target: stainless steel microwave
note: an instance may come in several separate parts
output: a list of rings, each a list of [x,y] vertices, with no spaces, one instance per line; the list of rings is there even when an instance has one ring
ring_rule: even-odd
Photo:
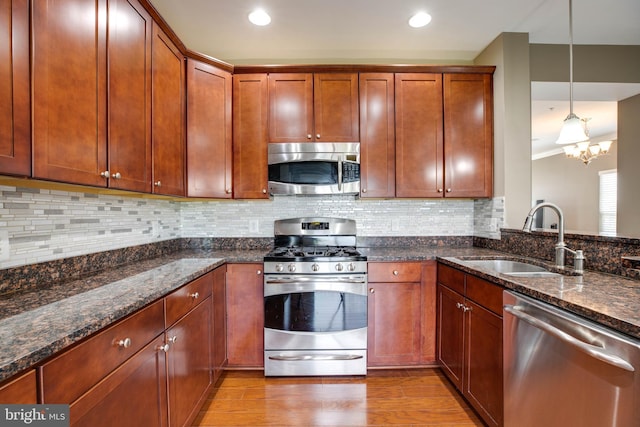
[[[325,143],[303,142],[301,143],[269,143],[268,148],[268,185],[270,194],[277,195],[313,195],[336,194],[360,194],[360,143]]]

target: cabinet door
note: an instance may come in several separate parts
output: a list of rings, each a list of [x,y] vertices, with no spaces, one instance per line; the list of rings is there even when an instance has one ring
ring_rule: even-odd
[[[238,367],[264,367],[264,298],[262,268],[262,264],[228,264],[226,280],[227,304],[227,353],[229,366]]]
[[[395,197],[395,128],[394,105],[395,96],[394,77],[393,73],[361,73],[360,78],[360,126],[361,158],[361,197],[385,198],[384,197]]]
[[[396,75],[396,197],[442,197],[444,192],[443,179],[444,175],[443,166],[443,127],[442,76],[438,74],[405,73]]]
[[[438,361],[444,372],[458,389],[462,390],[464,354],[464,312],[461,308],[464,304],[464,300],[463,296],[438,283],[437,292],[438,313],[437,324],[437,339],[438,343],[437,348]]]
[[[487,424],[491,426],[501,426],[503,422],[503,379],[502,318],[469,300],[465,303],[468,308],[466,312],[465,337],[466,341],[465,362],[466,372],[464,378],[463,393],[479,413]]]
[[[173,326],[166,331],[167,341],[170,346],[167,356],[170,426],[175,427],[189,425],[195,416],[204,398],[211,382],[211,357],[210,353],[211,343],[211,298],[207,298],[186,315]]]
[[[427,364],[434,364],[436,360],[436,324],[437,290],[436,267],[437,263],[434,261],[427,261],[422,264],[422,307],[421,312],[422,320],[422,358],[421,362]]]
[[[359,142],[359,120],[358,73],[315,73],[314,78],[313,96],[314,110],[314,139],[319,142]]]
[[[177,48],[155,22],[153,28],[152,55],[152,124],[153,192],[159,194],[185,196],[185,160],[184,121],[184,58]]]
[[[212,346],[212,367],[213,375],[212,382],[214,383],[218,380],[227,361],[227,352],[226,335],[227,331],[226,314],[226,288],[225,283],[226,267],[222,266],[213,271],[213,300],[212,327],[213,331]]]
[[[7,404],[33,404],[37,403],[36,378],[35,370],[30,370],[0,387],[0,403]]]
[[[0,173],[27,176],[31,174],[30,106],[29,65],[29,6],[27,0],[0,0]]]
[[[369,283],[370,293],[368,303],[368,366],[385,365],[411,364],[420,362],[421,350],[421,330],[420,325],[421,315],[420,310],[421,306],[420,287],[420,282],[408,283]]]
[[[444,126],[445,146],[444,150],[445,162],[445,197],[491,197],[493,189],[493,113],[492,80],[491,75],[483,74],[444,74]]]
[[[297,142],[310,141],[314,139],[313,132],[313,75],[306,73],[274,73],[269,75],[269,142]]]
[[[105,172],[107,163],[106,94],[106,43],[107,7],[106,0],[89,1],[83,0],[70,0],[62,2],[32,1],[33,115],[33,177],[89,185],[106,186]]]
[[[268,87],[266,74],[233,75],[233,165],[234,199],[268,199],[268,162],[267,158],[268,130]]]
[[[231,74],[204,63],[189,59],[187,63],[187,167],[188,197],[232,198],[232,81]]]
[[[159,350],[163,343],[163,337],[159,336],[141,351],[128,360],[88,392],[70,405],[70,425],[76,427],[84,426],[88,427],[137,426],[162,427],[167,426],[167,396],[165,355],[164,351]]]
[[[108,167],[110,174],[109,187],[151,193],[151,62],[152,18],[136,0],[109,0],[108,66]]]

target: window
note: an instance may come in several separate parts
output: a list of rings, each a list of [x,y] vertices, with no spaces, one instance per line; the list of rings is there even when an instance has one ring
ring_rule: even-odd
[[[616,229],[617,195],[617,170],[599,171],[600,190],[599,191],[599,232],[603,235],[616,235]]]

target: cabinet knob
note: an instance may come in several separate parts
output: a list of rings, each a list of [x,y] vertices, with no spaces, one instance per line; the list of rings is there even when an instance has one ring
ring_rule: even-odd
[[[453,190],[451,188],[447,188],[446,192],[449,193]]]
[[[159,187],[161,187],[162,183],[161,185],[161,181],[156,181],[155,183],[154,181],[154,186]]]
[[[156,348],[157,351],[161,351],[165,352],[165,353],[169,351],[170,347],[169,344],[165,344],[157,347]]]
[[[267,192],[267,190],[263,188],[262,191],[263,194],[266,194]]]
[[[178,339],[178,337],[177,336],[173,336],[168,339],[168,341],[171,343],[176,343]]]
[[[117,173],[111,175],[112,178],[117,179],[121,179],[121,175],[118,171]]]
[[[128,348],[130,347],[132,343],[130,338],[126,338],[121,340],[116,341],[117,346],[120,347],[124,348]]]
[[[262,273],[262,271],[261,270],[257,270],[257,275],[261,275]]]
[[[312,139],[312,135],[310,134],[309,134],[307,135],[307,139],[310,139],[308,140]]]
[[[367,191],[367,189],[362,189],[362,193],[366,193]]]
[[[443,189],[442,188],[438,188],[437,192],[438,191],[440,193],[444,192],[443,191]]]
[[[369,291],[372,295],[373,294],[375,293],[375,289],[374,288],[370,288]]]
[[[193,299],[198,299],[199,297],[199,293],[197,292],[193,293],[188,295]]]
[[[319,135],[318,133],[316,136],[316,139],[320,139],[321,137],[320,133]]]
[[[228,188],[225,190],[227,194],[231,194],[232,193],[232,189],[230,188]]]
[[[102,172],[101,171],[100,176],[105,178],[109,178],[110,174],[111,173],[107,170]]]
[[[399,271],[395,270],[394,269],[393,274],[394,276],[398,276],[399,275]]]
[[[458,302],[457,304],[456,302],[456,307],[459,309],[463,309],[464,305],[464,304]]]

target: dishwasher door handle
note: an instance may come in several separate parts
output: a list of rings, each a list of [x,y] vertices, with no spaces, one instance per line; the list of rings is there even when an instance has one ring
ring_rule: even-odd
[[[504,310],[514,316],[563,341],[572,345],[583,352],[595,358],[608,364],[630,372],[635,372],[635,368],[628,362],[617,356],[606,353],[603,348],[589,344],[579,340],[567,333],[541,320],[522,311],[519,306],[505,305]]]

